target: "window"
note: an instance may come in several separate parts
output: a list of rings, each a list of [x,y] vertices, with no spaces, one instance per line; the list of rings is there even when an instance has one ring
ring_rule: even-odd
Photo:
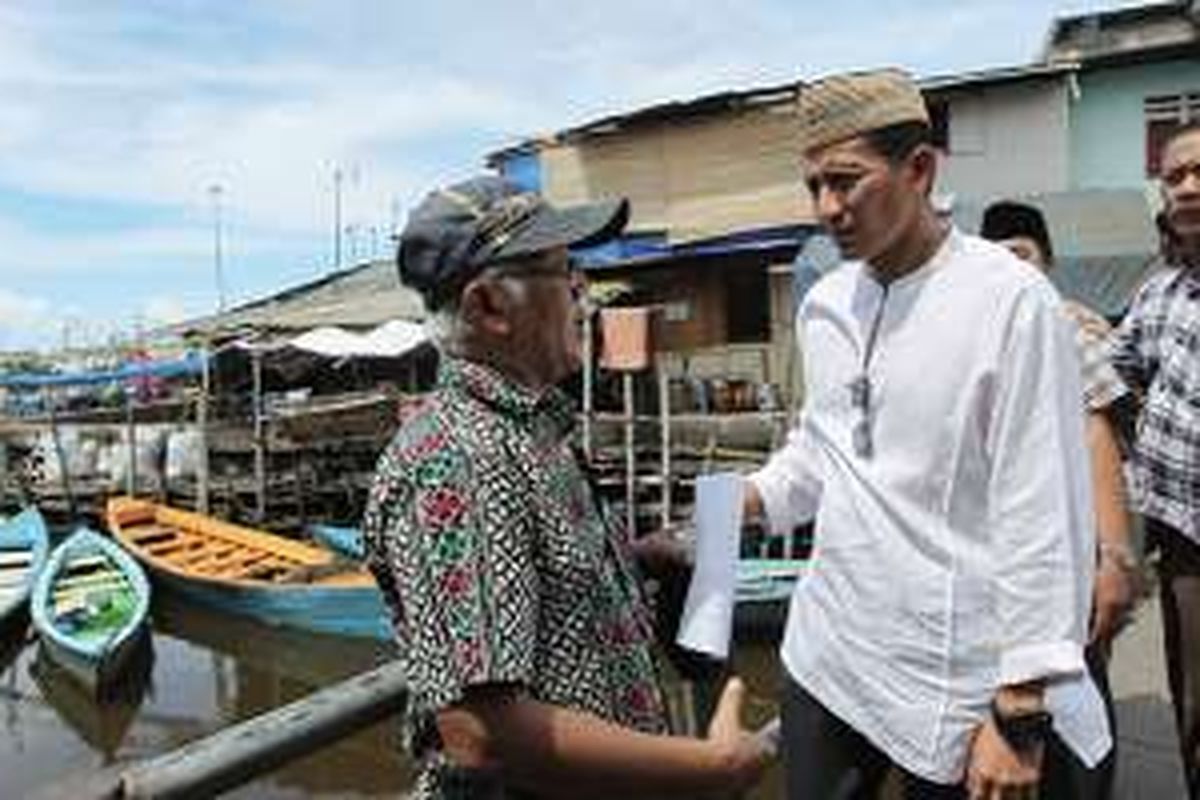
[[[1144,115],[1146,130],[1145,168],[1147,177],[1156,177],[1159,171],[1162,150],[1166,141],[1174,131],[1187,124],[1200,121],[1200,91],[1150,97],[1144,100]]]

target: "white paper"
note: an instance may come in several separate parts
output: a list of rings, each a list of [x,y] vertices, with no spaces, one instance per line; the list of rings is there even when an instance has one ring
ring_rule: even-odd
[[[685,603],[677,641],[683,647],[724,659],[728,657],[736,589],[736,568],[741,530],[744,478],[734,473],[720,473],[697,477],[695,491],[695,506],[696,550],[694,570]]]

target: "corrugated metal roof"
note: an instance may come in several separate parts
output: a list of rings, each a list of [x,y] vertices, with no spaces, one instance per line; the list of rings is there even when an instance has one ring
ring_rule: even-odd
[[[198,333],[220,338],[252,332],[302,331],[324,326],[355,328],[375,327],[395,318],[420,322],[426,315],[420,295],[401,284],[393,260],[370,262],[326,275],[316,280],[288,288],[268,297],[247,303],[222,314],[191,320],[173,327],[175,331],[183,334]]]
[[[540,149],[585,138],[615,133],[632,126],[713,114],[720,112],[756,107],[794,103],[803,90],[804,80],[704,95],[690,100],[664,102],[623,113],[609,115],[550,134],[529,138],[492,152],[485,157],[485,163],[493,167],[508,157],[535,152]],[[1068,63],[1037,63],[922,78],[918,82],[923,91],[938,92],[953,89],[1053,77],[1076,71],[1079,66]]]

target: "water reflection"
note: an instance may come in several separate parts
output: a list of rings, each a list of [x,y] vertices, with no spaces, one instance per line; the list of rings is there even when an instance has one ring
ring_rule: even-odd
[[[44,700],[56,711],[60,719],[85,741],[106,766],[115,763],[117,753],[150,686],[153,666],[153,650],[149,638],[144,638],[117,682],[106,688],[103,701],[99,701],[53,661],[44,645],[37,645],[36,654],[29,667],[29,674]]]
[[[0,640],[0,767],[4,797],[19,797],[74,776],[162,753],[208,733],[302,697],[318,688],[370,668],[389,656],[385,644],[279,630],[191,605],[160,592],[155,598],[153,653],[138,663],[142,670],[107,703],[97,704],[44,655],[26,628]],[[237,790],[230,797],[274,798],[335,796],[347,798],[395,796],[409,784],[409,770],[399,755],[396,723],[385,722]]]
[[[110,765],[120,765],[171,750],[208,733],[310,694],[314,690],[370,668],[390,656],[389,646],[377,642],[339,638],[273,628],[188,603],[160,591],[153,602],[153,657],[120,701],[99,706],[78,696],[79,689],[51,663],[45,663],[28,629],[0,640],[0,768],[4,798],[21,797],[76,774],[89,774]],[[381,723],[226,795],[240,800],[325,797],[353,798],[396,797],[411,784],[411,767],[399,753],[398,723],[394,720]],[[778,687],[778,662],[770,642],[740,642],[735,652],[735,668],[751,686],[747,715],[759,724],[774,714]],[[776,770],[752,798],[779,797],[780,777]]]

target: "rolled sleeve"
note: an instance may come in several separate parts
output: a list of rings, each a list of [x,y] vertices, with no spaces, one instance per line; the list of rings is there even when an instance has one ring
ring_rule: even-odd
[[[1085,664],[1082,646],[1077,642],[1069,640],[1064,641],[1018,646],[1002,652],[1000,663],[1000,685],[1019,684],[1055,676],[1063,676],[1081,673],[1085,668]]]
[[[1056,299],[1049,287],[1031,287],[1014,311],[1004,348],[989,441],[993,467],[989,491],[990,551],[996,600],[1001,681],[1008,684],[1069,675],[1083,670],[1082,645],[1086,638],[1095,547],[1095,524],[1085,445],[1078,362],[1068,324],[1055,310]]]

